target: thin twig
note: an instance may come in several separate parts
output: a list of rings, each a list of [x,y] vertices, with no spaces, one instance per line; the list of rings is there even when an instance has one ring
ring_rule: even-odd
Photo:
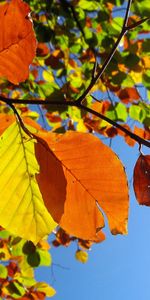
[[[147,17],[143,19],[138,21],[135,23],[127,26],[127,29],[128,31],[131,30],[144,23],[145,21],[150,20],[150,17]]]
[[[150,142],[133,133],[121,125],[105,116],[106,115],[103,115],[82,104],[81,104],[77,107],[79,107],[84,110],[102,119],[103,120],[107,121],[108,123],[119,129],[123,132],[129,136],[134,140],[139,143],[140,146],[141,144],[145,146],[150,148]]]

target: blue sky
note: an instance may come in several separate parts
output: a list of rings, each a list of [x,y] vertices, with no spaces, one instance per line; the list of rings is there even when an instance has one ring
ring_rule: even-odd
[[[84,265],[75,260],[74,256],[76,249],[76,243],[72,244],[71,247],[65,248],[61,247],[51,249],[51,252],[54,264],[53,269],[46,267],[41,268],[38,272],[38,280],[45,280],[54,286],[57,292],[56,296],[50,299],[58,300],[62,299],[69,300],[75,300],[79,299],[86,300],[100,299],[105,300],[130,300],[134,299],[139,300],[150,300],[150,283],[149,285],[150,272],[150,208],[137,205],[132,187],[132,180],[133,168],[138,156],[138,146],[132,147],[127,146],[123,140],[123,139],[116,137],[112,143],[112,147],[119,156],[126,168],[128,175],[130,187],[130,197],[129,232],[127,236],[112,236],[109,232],[108,228],[106,228],[107,237],[106,241],[100,244],[94,245],[89,253],[89,261]],[[148,150],[143,147],[143,151],[148,154]]]

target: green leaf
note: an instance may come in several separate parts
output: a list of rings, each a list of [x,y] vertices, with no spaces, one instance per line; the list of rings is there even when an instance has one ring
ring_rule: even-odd
[[[117,74],[112,76],[111,80],[113,81],[111,82],[117,85],[123,84],[122,83],[126,78],[127,75],[126,74],[122,72],[118,72]]]
[[[26,241],[24,244],[22,249],[23,253],[29,255],[27,254],[31,254],[35,252],[36,251],[36,247],[35,246],[31,241]]]
[[[49,26],[44,25],[41,23],[39,23],[35,22],[35,27],[36,35],[38,42],[49,42],[54,34],[54,31],[49,28]]]
[[[119,17],[115,17],[117,18],[114,18],[112,24],[110,25],[114,28],[112,29],[115,29],[115,31],[120,33],[120,32],[122,28],[123,22],[123,18]]]
[[[34,253],[30,253],[27,257],[27,261],[30,266],[36,268],[34,267],[38,267],[40,264],[40,256],[38,252],[36,250]]]
[[[111,119],[114,120],[125,122],[128,116],[126,106],[122,103],[118,103],[114,106],[111,106],[109,110],[106,111],[106,116]]]
[[[39,172],[39,167],[35,157],[34,146],[35,141],[27,136],[17,123],[14,123],[8,128],[0,138],[0,183],[1,181],[0,190],[0,224],[5,228],[11,232],[26,239],[31,240],[36,243],[43,237],[51,232],[57,225],[47,210],[43,202],[42,196],[35,177]]]
[[[146,70],[148,71],[144,73],[146,74],[143,74],[143,76],[142,81],[145,87],[150,90],[150,70]]]
[[[95,1],[91,1],[93,2],[86,0],[80,0],[78,4],[80,8],[90,11],[93,11],[98,9],[99,8],[99,4]]]
[[[50,266],[52,262],[51,254],[47,251],[41,249],[37,249],[37,253],[39,254],[40,260],[40,266]]]
[[[23,258],[19,263],[19,267],[21,271],[21,276],[23,279],[27,278],[32,280],[33,278],[34,280],[34,269],[28,264],[27,260],[27,256],[23,256]]]
[[[20,283],[24,286],[29,287],[33,286],[36,282],[36,280],[35,279],[31,277],[19,276],[19,278],[17,278],[19,283]]]
[[[131,69],[136,67],[135,66],[139,63],[140,59],[136,54],[132,53],[131,53],[125,56],[125,65]]]
[[[0,278],[2,279],[6,279],[8,274],[8,273],[7,269],[4,265],[0,264]]]
[[[23,253],[22,249],[25,242],[22,238],[17,244],[13,245],[11,245],[11,254],[14,256],[22,256],[23,254]]]
[[[10,233],[6,230],[1,230],[0,233],[0,238],[5,239],[7,239],[10,235]]]
[[[129,109],[129,114],[131,118],[138,121],[142,123],[146,116],[146,111],[139,106],[137,105],[131,105]]]
[[[122,103],[118,103],[115,108],[115,110],[117,114],[117,120],[120,121],[126,122],[128,116],[126,106]]]
[[[9,284],[10,285],[6,286],[6,290],[8,291],[8,295],[11,295],[12,299],[18,299],[25,294],[25,288],[18,282],[9,282]]]
[[[149,18],[149,0],[144,0],[142,1],[135,1],[133,4],[133,8],[135,12],[136,13],[140,15],[140,16],[142,15],[144,17],[148,16]]]
[[[146,53],[146,54],[150,53],[150,48],[149,43],[150,45],[149,39],[144,41],[143,40],[142,47],[142,52]]]

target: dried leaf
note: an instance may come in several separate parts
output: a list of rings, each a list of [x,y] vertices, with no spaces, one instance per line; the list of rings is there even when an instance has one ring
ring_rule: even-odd
[[[150,155],[145,155],[145,156],[141,154],[138,159],[135,166],[134,170],[133,183],[135,194],[138,202],[142,205],[150,206]]]

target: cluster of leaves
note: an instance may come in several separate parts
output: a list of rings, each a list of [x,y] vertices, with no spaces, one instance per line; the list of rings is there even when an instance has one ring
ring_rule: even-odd
[[[34,277],[34,268],[41,266],[51,266],[51,256],[48,251],[50,247],[46,240],[41,240],[36,246],[30,241],[23,240],[19,237],[14,237],[7,231],[2,228],[0,230],[0,258],[3,263],[4,264],[0,264],[0,299],[17,299],[28,300],[32,299],[37,300],[43,300],[46,296],[51,297],[55,294],[55,290],[47,284],[43,282],[37,282]]]
[[[5,230],[1,230],[1,258],[6,264],[0,265],[1,271],[0,285],[1,297],[8,299],[43,299],[47,296],[53,296],[54,290],[44,283],[36,283],[32,269],[42,264],[51,264],[47,243],[42,239],[59,225],[53,245],[56,247],[60,245],[68,246],[71,241],[77,240],[79,246],[75,257],[82,262],[87,262],[87,251],[94,243],[101,242],[106,238],[101,228],[105,227],[103,213],[107,217],[111,234],[126,234],[129,204],[127,179],[123,165],[112,150],[101,142],[92,132],[111,139],[117,135],[123,136],[126,143],[132,146],[138,141],[140,145],[150,138],[150,112],[149,108],[150,86],[150,51],[147,36],[149,31],[148,8],[147,0],[134,1],[131,7],[131,13],[128,19],[130,0],[127,3],[121,0],[112,1],[62,0],[41,1],[37,0],[13,0],[0,2],[0,89],[1,93],[0,116],[0,225],[20,238],[15,238]],[[140,204],[150,205],[149,193],[150,181],[150,157],[141,154],[134,169],[134,186],[136,195]],[[120,35],[121,42],[117,44],[112,59],[110,54]],[[100,73],[109,57],[111,60],[104,72]],[[29,14],[31,8],[33,25]],[[124,25],[125,14],[128,22]],[[36,105],[31,111],[31,103]],[[128,31],[125,36],[122,29]],[[145,22],[138,20],[142,17]]]

